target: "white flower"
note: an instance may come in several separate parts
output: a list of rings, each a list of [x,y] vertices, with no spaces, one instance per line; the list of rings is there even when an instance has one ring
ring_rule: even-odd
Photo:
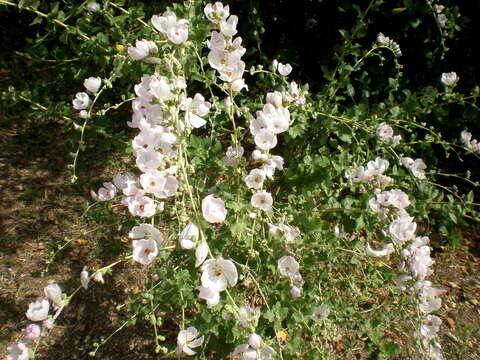
[[[264,211],[268,211],[272,208],[273,200],[271,194],[265,191],[261,191],[254,194],[251,199],[251,204],[253,207],[258,208]]]
[[[291,256],[284,256],[278,260],[278,268],[281,274],[282,275],[290,278],[293,279],[298,272],[299,270],[299,263]]]
[[[133,259],[138,262],[144,265],[148,264],[154,260],[158,253],[158,249],[157,242],[152,239],[142,239],[140,240],[133,240]]]
[[[179,355],[183,352],[189,356],[193,356],[196,352],[191,349],[198,347],[202,345],[204,340],[204,336],[199,337],[199,331],[194,327],[190,327],[185,330],[180,331],[177,337],[177,343],[176,354]]]
[[[207,243],[205,242],[203,242],[199,244],[196,249],[195,252],[196,261],[195,266],[198,267],[203,264],[203,263],[207,257],[209,252],[209,248]]]
[[[201,286],[196,287],[196,289],[199,290],[199,298],[207,301],[207,308],[211,308],[215,306],[219,303],[220,297],[219,292],[211,290],[212,289]]]
[[[317,321],[325,320],[329,315],[331,311],[329,307],[327,305],[323,304],[322,304],[317,307],[314,310],[313,314],[310,316],[313,320],[319,322]]]
[[[60,287],[57,283],[53,283],[48,285],[44,288],[44,293],[46,297],[56,305],[60,306],[62,302],[62,291]]]
[[[367,242],[365,246],[365,251],[367,255],[375,257],[381,257],[386,256],[394,252],[394,247],[392,243],[387,244],[380,250],[374,250],[369,246],[371,245]]]
[[[90,77],[86,79],[85,79],[83,84],[86,89],[92,93],[96,93],[99,89],[101,85],[102,81],[101,78],[97,77]]]
[[[82,110],[87,109],[90,102],[90,99],[88,94],[84,92],[79,92],[78,94],[77,92],[75,99],[72,101],[74,109],[78,110]]]
[[[202,212],[203,216],[207,222],[212,223],[221,223],[225,220],[227,213],[223,200],[219,198],[216,198],[212,195],[207,195],[202,201]]]
[[[96,2],[88,2],[86,6],[87,11],[91,13],[92,13],[100,11],[100,4],[99,4]]]
[[[225,290],[228,284],[231,286],[235,286],[237,282],[238,278],[237,270],[233,262],[220,257],[217,259],[210,259],[205,261],[202,266],[202,271],[203,271],[201,279],[202,283],[202,286],[208,288],[213,291],[219,292]]]
[[[292,71],[292,67],[290,64],[286,64],[278,63],[277,68],[278,71],[280,75],[284,76],[288,76],[291,72]]]
[[[88,267],[86,266],[84,266],[80,274],[80,280],[81,284],[84,288],[86,290],[88,289],[89,281],[89,274]]]
[[[441,308],[442,300],[438,297],[445,292],[445,290],[432,287],[430,281],[422,280],[417,282],[416,287],[420,289],[420,296],[421,302],[419,305],[419,310],[426,314],[436,311]]]
[[[7,356],[7,360],[29,360],[29,350],[28,345],[24,342],[19,342],[19,343],[12,345],[8,346],[7,349],[10,352]]]
[[[30,320],[36,322],[45,320],[48,316],[49,310],[50,305],[48,299],[44,298],[40,298],[36,300],[36,301],[29,304],[29,307],[26,313],[26,317]]]
[[[207,4],[204,9],[204,13],[206,16],[212,23],[217,24],[221,23],[221,22],[226,20],[230,13],[229,12],[229,5],[225,6],[220,2],[218,1],[214,3],[216,4]]]
[[[181,247],[188,250],[194,248],[199,237],[199,231],[198,227],[194,224],[193,223],[189,223],[182,231],[180,234],[179,241]]]
[[[446,86],[451,86],[455,85],[458,81],[459,79],[458,75],[454,72],[450,72],[448,73],[442,73],[441,78],[441,82]]]

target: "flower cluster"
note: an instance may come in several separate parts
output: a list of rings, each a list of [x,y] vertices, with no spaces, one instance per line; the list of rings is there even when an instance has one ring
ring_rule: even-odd
[[[188,39],[188,21],[183,19],[177,19],[176,14],[170,11],[165,11],[162,16],[153,15],[151,19],[152,24],[157,31],[162,35],[168,38],[168,40],[174,44],[178,45],[184,42]]]
[[[379,215],[380,221],[390,221],[386,228],[382,231],[383,235],[391,241],[383,246],[381,250],[373,250],[367,241],[365,251],[368,256],[380,257],[392,254],[396,248],[403,248],[400,253],[402,260],[397,269],[402,272],[397,279],[397,286],[402,290],[409,290],[418,295],[419,301],[418,308],[422,314],[429,314],[441,308],[441,300],[439,296],[445,291],[433,287],[430,281],[424,279],[433,273],[432,267],[433,261],[430,256],[429,238],[416,236],[417,224],[405,209],[411,204],[408,195],[398,188],[377,193],[369,202],[370,209]],[[427,315],[421,328],[417,333],[427,353],[434,359],[438,360],[443,359],[440,345],[433,339],[442,320],[433,315]],[[402,163],[410,169],[418,177],[425,176],[423,172],[425,166],[422,160],[418,158],[417,165],[411,158],[402,158]],[[388,161],[378,158],[366,169],[357,170],[353,173],[362,175],[351,179],[363,178],[362,174],[369,169],[380,169],[381,175],[388,167]],[[406,285],[414,280],[412,287]],[[377,175],[379,170],[375,170]]]
[[[382,122],[377,128],[376,132],[379,140],[390,143],[394,146],[398,144],[399,143],[401,139],[401,135],[394,135],[393,128],[388,125]]]
[[[447,21],[447,17],[443,12],[443,10],[446,8],[442,5],[437,4],[437,5],[434,6],[435,11],[437,15],[437,20],[440,27],[445,27]]]
[[[480,143],[476,139],[472,139],[472,135],[470,132],[463,130],[465,131],[462,131],[460,136],[462,142],[465,146],[469,150],[474,153],[480,154]]]
[[[215,30],[211,32],[211,38],[207,41],[207,45],[210,50],[208,56],[208,60],[211,67],[217,70],[220,79],[226,83],[228,88],[235,92],[239,92],[244,88],[248,89],[244,81],[243,76],[245,69],[245,64],[241,59],[246,50],[242,45],[242,41],[241,37],[233,38],[237,32],[238,17],[235,15],[230,15],[229,6],[225,6],[219,1],[214,4],[207,4],[204,10],[205,15],[219,32]]]
[[[25,336],[24,340],[16,344],[8,346],[7,349],[9,353],[7,357],[8,360],[28,360],[30,357],[30,350],[29,343],[33,341],[38,341],[42,335],[52,328],[55,320],[60,314],[63,309],[65,300],[59,285],[55,283],[47,285],[44,289],[44,297],[41,297],[29,304],[28,310],[25,314],[28,319],[33,322],[26,327],[23,331]],[[53,315],[49,315],[50,311],[50,305],[57,312]]]
[[[72,102],[74,109],[79,110],[79,117],[84,118],[84,119],[88,117],[88,112],[87,110],[90,104],[90,96],[85,92],[80,92],[76,94],[75,98]],[[90,77],[85,79],[83,84],[86,90],[92,94],[95,95],[101,87],[102,81],[99,77]]]
[[[386,160],[378,157],[374,160],[369,161],[366,165],[366,167],[362,166],[353,166],[348,169],[345,173],[345,177],[353,183],[367,183],[372,185],[376,188],[384,188],[388,186],[392,180],[390,177],[383,175],[389,166],[389,162]]]
[[[377,36],[377,42],[380,46],[384,46],[388,48],[392,51],[395,56],[400,57],[402,54],[400,47],[396,42],[385,36],[381,33],[380,32]]]

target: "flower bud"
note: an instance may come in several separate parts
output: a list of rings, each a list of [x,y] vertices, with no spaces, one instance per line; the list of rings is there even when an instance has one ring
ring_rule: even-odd
[[[290,291],[291,295],[293,298],[297,298],[301,296],[301,289],[299,287],[295,286],[293,286]]]

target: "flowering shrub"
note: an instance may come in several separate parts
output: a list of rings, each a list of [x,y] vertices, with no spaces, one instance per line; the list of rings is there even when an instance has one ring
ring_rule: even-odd
[[[371,340],[370,350],[391,358],[400,352],[399,345],[383,340],[383,331],[394,324],[397,316],[412,319],[408,352],[418,359],[443,359],[442,350],[437,336],[442,320],[438,315],[443,291],[427,279],[434,273],[426,221],[442,223],[444,233],[461,218],[477,216],[473,192],[463,194],[454,188],[442,188],[433,180],[439,175],[428,148],[437,144],[448,156],[456,146],[478,154],[477,143],[466,130],[455,144],[446,142],[435,129],[415,120],[418,112],[426,112],[438,101],[463,101],[464,96],[453,91],[459,79],[455,72],[440,76],[445,90],[426,89],[419,97],[401,86],[401,46],[383,33],[372,39],[369,47],[353,53],[353,63],[341,62],[323,92],[309,94],[309,87],[290,80],[296,67],[275,60],[268,64],[246,64],[247,47],[238,30],[241,20],[227,4],[188,1],[145,19],[137,18],[138,37],[121,44],[108,79],[90,73],[71,96],[76,128],[80,131],[80,143],[72,165],[75,176],[86,130],[97,117],[105,117],[110,110],[129,104],[127,126],[135,131],[128,147],[131,153],[129,173],[121,172],[91,194],[98,208],[111,202],[123,206],[123,223],[134,224],[125,235],[132,241],[121,261],[136,262],[151,274],[144,291],[134,295],[129,303],[132,312],[149,320],[155,332],[156,351],[166,357],[181,356],[248,359],[333,358],[338,350],[332,343],[354,348],[355,342],[344,329],[353,329]],[[356,88],[346,79],[356,74],[370,57],[394,60],[395,71],[382,102],[368,104],[368,87]],[[26,317],[35,323],[27,329],[26,340],[39,339],[44,330],[38,323],[56,319],[71,297],[64,297],[58,285],[48,285],[44,297],[30,304]],[[99,106],[102,96],[125,74],[137,77],[130,93],[115,105]],[[350,302],[364,293],[372,290],[383,301],[366,309]],[[80,274],[80,285],[88,291],[90,278],[102,283],[108,266],[91,275],[86,266]],[[11,346],[9,359],[25,359],[28,341]],[[104,10],[92,1],[85,6],[90,16]],[[368,311],[373,311],[367,326],[357,328]],[[53,317],[49,316],[50,303],[61,308]],[[378,310],[382,306],[400,309],[386,314]],[[367,289],[360,290],[355,281],[368,282]],[[438,26],[445,27],[446,19],[438,14]],[[364,93],[357,103],[356,92]],[[90,354],[96,355],[100,342]],[[479,186],[467,177],[470,185]]]

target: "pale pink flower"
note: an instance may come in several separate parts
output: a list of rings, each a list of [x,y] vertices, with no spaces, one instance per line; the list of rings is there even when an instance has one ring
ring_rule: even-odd
[[[251,204],[253,207],[258,208],[264,211],[268,211],[272,208],[273,200],[271,194],[265,191],[261,191],[254,194],[251,199]]]
[[[207,222],[212,223],[221,223],[225,220],[227,213],[223,200],[219,198],[216,198],[212,195],[207,195],[202,201],[202,212],[203,216]]]
[[[195,266],[198,267],[202,265],[207,257],[209,252],[209,248],[207,243],[205,242],[201,242],[196,248],[195,253],[196,261]]]
[[[415,218],[407,216],[400,216],[393,220],[389,227],[389,231],[392,236],[393,241],[398,244],[403,243],[407,241],[412,239],[415,235],[417,224],[413,220]]]
[[[90,99],[88,94],[84,92],[79,92],[78,94],[77,92],[75,99],[72,101],[74,109],[78,110],[82,110],[87,109],[90,102]]]
[[[394,247],[392,243],[387,244],[380,250],[374,250],[371,248],[369,243],[367,242],[365,246],[365,251],[367,255],[375,257],[381,257],[389,255],[394,252]]]
[[[142,239],[140,240],[133,240],[132,245],[133,243],[133,259],[141,264],[146,265],[150,263],[154,260],[158,253],[158,249],[157,242],[152,239]]]
[[[290,64],[286,64],[278,63],[277,68],[278,71],[280,75],[284,76],[288,76],[291,72],[292,71],[292,67]]]
[[[278,268],[280,272],[281,275],[288,277],[293,279],[295,276],[299,271],[299,263],[291,256],[282,256],[278,261]]]
[[[29,360],[30,356],[29,355],[29,350],[28,345],[24,342],[19,342],[19,343],[12,345],[11,345],[7,347],[7,351],[9,351],[9,353],[7,356],[7,360]]]
[[[255,143],[260,149],[265,150],[269,150],[273,148],[277,145],[277,138],[275,134],[271,131],[266,129],[262,129],[258,131],[259,132],[255,135],[254,140]]]
[[[447,73],[442,73],[441,78],[441,82],[446,86],[453,86],[457,83],[459,79],[458,75],[454,72],[451,72]]]
[[[393,128],[384,123],[381,123],[377,128],[377,134],[378,138],[382,141],[389,141],[392,139],[393,135]]]
[[[331,311],[329,307],[327,305],[323,304],[322,304],[317,307],[314,310],[313,314],[310,316],[313,320],[319,322],[317,321],[325,320],[329,315]]]
[[[40,298],[35,301],[29,304],[28,310],[27,311],[25,315],[30,320],[36,322],[45,320],[48,316],[49,310],[50,305],[48,299],[44,298]]]
[[[230,13],[229,12],[229,6],[224,6],[219,0],[212,5],[210,3],[205,6],[204,11],[205,16],[214,24],[218,24],[226,20]]]
[[[235,15],[231,15],[226,21],[222,21],[220,24],[220,29],[222,33],[222,34],[228,37],[233,37],[237,32],[238,17]]]
[[[136,40],[135,47],[129,46],[127,50],[128,54],[135,60],[141,60],[145,58],[151,54],[158,54],[158,48],[155,42],[143,39],[141,40]],[[157,62],[151,58],[149,59],[145,59],[149,62]]]
[[[55,304],[55,305],[60,306],[62,302],[62,291],[60,287],[57,283],[53,283],[48,285],[44,288],[44,293],[47,298]]]
[[[297,287],[298,286],[293,286],[290,291],[290,293],[293,298],[297,298],[301,296],[301,288]]]
[[[264,179],[265,181],[266,176],[264,171],[260,169],[253,169],[244,179],[247,186],[247,187],[255,189],[260,189],[263,185]]]
[[[199,290],[199,298],[207,301],[207,308],[211,308],[215,306],[219,303],[220,297],[219,292],[211,290],[212,289],[202,286],[197,286],[196,289]]]
[[[177,20],[175,13],[169,11],[165,11],[162,16],[153,15],[151,19],[152,24],[157,31],[168,38],[171,42],[178,45],[186,41],[188,37],[188,24],[187,20]]]
[[[200,128],[206,124],[206,120],[202,118],[207,115],[211,107],[211,103],[207,102],[201,94],[197,93],[193,98],[188,98],[183,102],[182,106],[182,110],[186,111],[186,118],[188,122],[192,127],[196,128]]]
[[[83,84],[86,89],[92,93],[97,93],[100,87],[102,82],[101,78],[97,77],[90,77],[86,79],[85,79]]]
[[[88,267],[86,266],[84,266],[80,274],[80,280],[81,284],[84,288],[86,290],[88,289],[89,281],[90,280],[89,275]]]
[[[203,271],[201,279],[202,283],[202,286],[208,288],[213,291],[219,292],[224,290],[228,287],[226,285],[235,286],[238,280],[237,270],[233,262],[220,257],[216,259],[210,259],[205,261],[202,266],[202,271]]]
[[[180,355],[182,352],[189,356],[193,356],[196,352],[191,349],[198,347],[202,345],[204,340],[204,336],[199,337],[199,331],[194,327],[190,327],[185,330],[180,331],[177,337],[177,341],[176,354]]]
[[[190,249],[194,248],[199,237],[199,231],[198,227],[194,224],[193,223],[189,223],[182,231],[180,234],[179,240],[180,246],[184,249],[190,250]]]
[[[164,239],[164,235],[156,228],[153,225],[145,223],[137,226],[134,226],[128,234],[129,238],[134,239],[143,239],[147,238],[155,240],[157,244],[161,244],[162,243]]]
[[[41,327],[37,324],[33,324],[35,323],[28,325],[23,331],[25,335],[25,337],[29,340],[35,340],[40,337],[41,333]]]

